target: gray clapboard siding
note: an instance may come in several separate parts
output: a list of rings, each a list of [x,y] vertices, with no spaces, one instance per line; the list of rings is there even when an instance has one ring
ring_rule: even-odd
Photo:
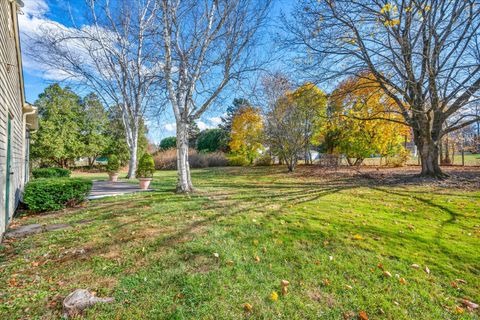
[[[18,56],[19,50],[18,46],[17,5],[15,1],[4,0],[0,0],[0,236],[7,227],[5,224],[5,205],[6,175],[9,174],[6,170],[7,140],[7,125],[8,117],[12,117],[11,128],[11,170],[13,174],[11,177],[9,198],[10,208],[8,215],[11,221],[15,209],[21,197],[24,185],[24,172],[25,168],[24,145],[23,106],[24,102],[23,87],[22,79],[19,72],[21,72],[21,62]]]

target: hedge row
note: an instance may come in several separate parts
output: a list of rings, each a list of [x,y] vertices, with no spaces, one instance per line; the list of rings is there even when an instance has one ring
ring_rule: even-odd
[[[90,180],[65,178],[47,178],[45,179],[36,179],[31,181],[26,185],[23,200],[30,210],[34,212],[39,212],[59,210],[68,207],[73,206],[85,200],[89,193],[92,187],[92,183]]]
[[[59,168],[51,167],[53,168],[40,168],[34,169],[32,170],[32,174],[35,179],[42,178],[56,178],[69,177],[71,173],[71,171],[67,169]]]

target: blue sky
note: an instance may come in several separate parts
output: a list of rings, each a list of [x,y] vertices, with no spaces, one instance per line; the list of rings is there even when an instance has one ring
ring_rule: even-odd
[[[72,27],[72,16],[77,24],[82,23],[81,19],[84,6],[85,0],[24,0],[25,5],[22,11],[24,13],[19,15],[19,22],[23,49],[23,67],[25,87],[25,92],[27,101],[32,103],[37,99],[39,94],[50,84],[58,81],[62,77],[54,72],[44,70],[41,65],[29,58],[25,51],[28,46],[29,35],[34,33],[38,29],[41,24],[53,22]],[[174,120],[168,105],[167,110],[162,116],[153,118],[147,120],[149,127],[149,138],[154,142],[159,142],[162,138],[175,134]],[[197,123],[201,129],[215,127],[219,124],[220,118],[231,101],[236,97],[246,95],[240,90],[232,88],[219,106],[208,111],[204,115]],[[272,36],[276,32],[274,25],[278,19],[280,12],[288,12],[291,8],[294,1],[286,0],[277,0],[274,4],[270,19],[272,24],[270,33]],[[274,68],[280,68],[281,61],[277,61],[278,65]]]

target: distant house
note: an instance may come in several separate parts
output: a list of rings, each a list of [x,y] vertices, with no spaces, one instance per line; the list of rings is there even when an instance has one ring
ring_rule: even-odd
[[[37,108],[25,103],[19,34],[17,19],[17,14],[23,4],[20,0],[0,0],[0,239],[6,229],[21,198],[24,187],[29,178],[29,133],[38,128]]]

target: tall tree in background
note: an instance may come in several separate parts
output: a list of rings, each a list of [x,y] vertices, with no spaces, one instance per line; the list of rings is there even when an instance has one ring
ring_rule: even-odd
[[[103,154],[105,156],[113,154],[117,155],[117,156],[121,162],[122,166],[129,164],[131,157],[131,151],[125,136],[126,132],[124,125],[121,108],[118,106],[111,106],[107,112],[108,124],[105,134],[107,136],[108,142]],[[148,145],[147,135],[148,131],[144,123],[143,117],[139,121],[137,154],[137,158],[146,152]]]
[[[301,122],[302,120],[301,126],[303,129],[303,140],[305,163],[310,163],[314,162],[311,156],[312,139],[317,127],[321,125],[321,123],[325,116],[326,111],[327,97],[325,93],[312,83],[305,83],[290,94],[292,101],[300,114]]]
[[[305,134],[303,111],[295,102],[293,96],[287,93],[286,95],[280,98],[271,106],[269,111],[266,115],[265,120],[265,140],[270,147],[270,151],[284,161],[287,165],[289,171],[292,172],[295,170],[299,156],[305,149]]]
[[[82,101],[81,108],[83,115],[81,124],[81,139],[83,143],[83,148],[82,155],[87,156],[89,166],[93,165],[97,157],[103,155],[108,144],[109,138],[106,133],[109,124],[107,114],[104,107],[96,94],[92,93],[86,96]]]
[[[329,0],[325,1],[303,0],[298,6],[294,22],[286,22],[293,36],[289,43],[305,54],[302,67],[317,79],[328,80],[356,75],[368,70],[381,88],[395,103],[402,117],[401,122],[412,128],[414,140],[420,154],[423,176],[444,177],[438,163],[438,148],[442,137],[447,134],[477,121],[478,117],[470,111],[472,104],[479,98],[474,96],[480,89],[480,12],[477,0],[431,0],[427,1],[401,0]],[[376,118],[383,118],[380,113]]]
[[[225,116],[221,116],[222,123],[218,126],[222,131],[222,144],[226,147],[222,151],[226,152],[230,151],[228,146],[230,142],[230,138],[233,118],[240,112],[242,108],[246,107],[251,106],[250,102],[244,98],[234,98],[234,99],[231,105],[227,107]]]
[[[253,49],[256,39],[257,32],[263,24],[271,1],[239,0],[160,0],[163,29],[164,62],[163,73],[165,78],[169,101],[176,120],[177,142],[177,167],[178,173],[177,192],[188,193],[193,191],[188,158],[188,131],[193,122],[197,119],[212,105],[229,83],[235,80],[241,80],[246,74],[258,69],[258,62],[255,58]]]
[[[249,164],[253,164],[254,161],[262,147],[263,124],[261,115],[259,110],[250,106],[242,109],[233,119],[232,123],[230,147],[231,151],[235,154],[242,156],[247,160]]]
[[[397,108],[395,102],[384,93],[372,75],[363,74],[358,77],[351,77],[340,83],[330,96],[331,106],[327,121],[317,128],[318,139],[322,140],[335,139],[327,142],[333,145],[329,151],[341,153],[345,155],[350,165],[360,165],[364,159],[373,155],[379,155],[386,157],[402,154],[404,150],[402,144],[410,135],[410,128],[395,121],[402,119],[398,112],[394,112]],[[382,115],[382,119],[378,119],[378,115]],[[389,108],[391,112],[384,112]]]
[[[158,82],[161,68],[159,62],[157,42],[151,39],[156,32],[157,0],[122,0],[118,1],[100,0],[86,0],[86,16],[78,28],[74,20],[72,28],[62,27],[55,23],[41,25],[41,33],[34,35],[31,48],[27,48],[32,58],[50,67],[51,71],[59,72],[74,85],[87,87],[101,97],[105,104],[120,106],[124,132],[124,137],[130,151],[128,178],[134,178],[136,171],[139,133],[141,129],[141,122],[147,107],[152,104],[156,97],[155,87]]]
[[[68,88],[62,88],[57,84],[48,86],[35,102],[39,113],[39,130],[32,134],[31,154],[33,159],[39,159],[43,161],[50,161],[61,167],[66,167],[78,157],[82,155],[84,147],[80,134],[81,124],[83,123],[80,97]]]

